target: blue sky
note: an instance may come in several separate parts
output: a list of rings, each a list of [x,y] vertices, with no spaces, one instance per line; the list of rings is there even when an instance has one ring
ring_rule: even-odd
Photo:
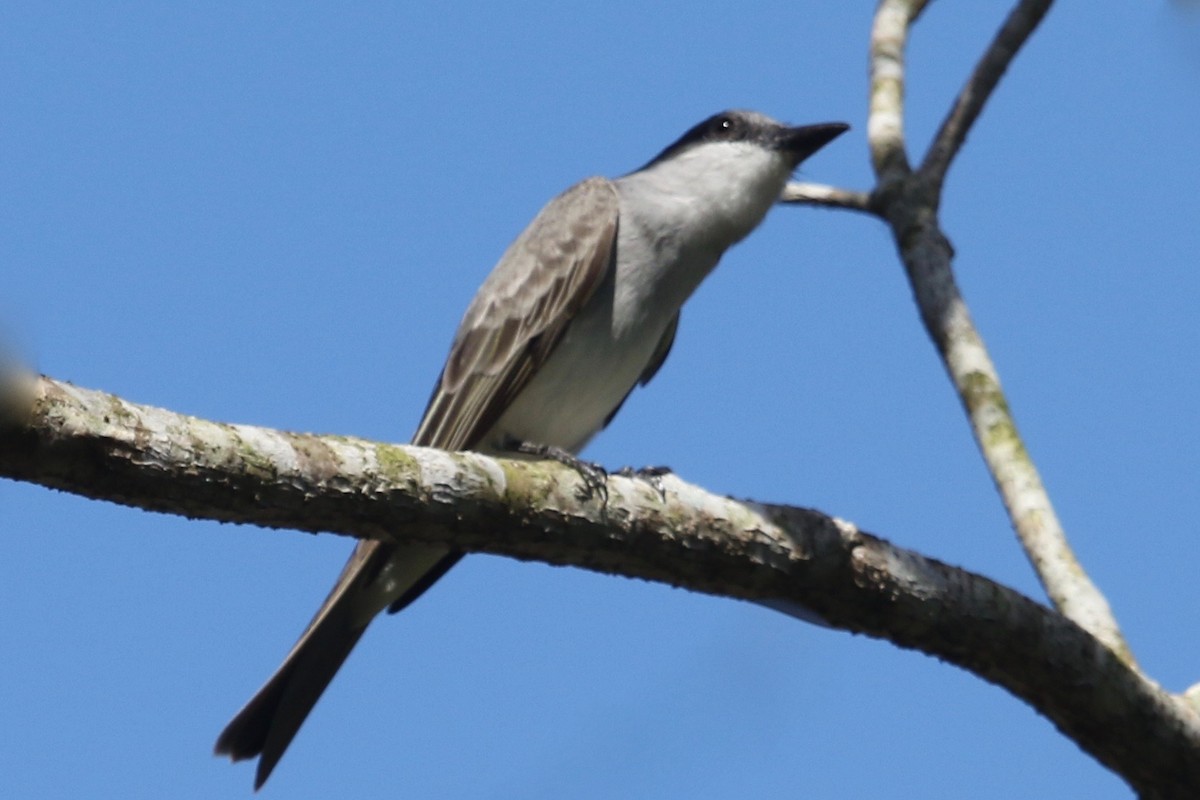
[[[845,119],[855,128],[805,165],[803,177],[858,189],[870,185],[865,139],[866,47],[872,3],[611,3],[594,5],[465,3],[435,10],[395,4],[8,4],[0,14],[0,329],[40,371],[204,418],[404,442],[415,426],[460,314],[495,258],[548,198],[582,177],[633,170],[697,120],[725,107],[751,107],[797,123]],[[888,644],[812,627],[746,604],[577,571],[475,556],[402,616],[380,620],[365,638],[264,789],[264,797],[613,798],[1130,796],[1125,786],[1013,697],[958,670]],[[1107,595],[1146,670],[1173,691],[1200,680],[1197,493],[1200,254],[1200,17],[1168,4],[1111,1],[1055,8],[1000,87],[951,173],[942,212],[964,291],[995,358],[1020,425],[1081,559]],[[716,492],[819,508],[923,553],[973,569],[1040,598],[914,309],[888,234],[877,221],[843,212],[781,207],[727,258],[686,309],[672,359],[586,453],[607,466],[661,464]],[[8,797],[248,797],[252,770],[210,757],[215,734],[274,668],[333,581],[350,546],[346,540],[181,520],[0,481],[0,718],[0,785]],[[1008,4],[936,3],[915,30],[910,50],[909,141],[923,146]]]

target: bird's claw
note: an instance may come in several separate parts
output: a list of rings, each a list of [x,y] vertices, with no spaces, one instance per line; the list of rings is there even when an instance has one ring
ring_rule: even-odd
[[[519,453],[555,461],[576,471],[582,479],[582,485],[576,491],[576,498],[583,503],[598,496],[603,504],[607,504],[608,498],[607,481],[609,472],[601,466],[593,462],[586,461],[561,448],[521,441],[513,442],[512,450]]]

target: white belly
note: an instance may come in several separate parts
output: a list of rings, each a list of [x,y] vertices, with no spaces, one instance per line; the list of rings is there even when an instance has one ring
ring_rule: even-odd
[[[530,443],[557,447],[577,453],[602,427],[643,373],[672,315],[622,328],[613,324],[613,290],[610,282],[602,288],[571,325],[547,361],[513,402],[486,438],[490,445],[498,447],[508,438]]]

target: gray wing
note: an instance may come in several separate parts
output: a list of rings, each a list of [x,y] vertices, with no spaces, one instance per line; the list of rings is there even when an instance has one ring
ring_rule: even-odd
[[[609,180],[597,177],[582,181],[551,201],[506,251],[473,300],[459,326],[446,363],[412,443],[446,449],[469,449],[476,446],[553,350],[570,321],[592,295],[610,267],[614,255],[619,206],[615,187]]]

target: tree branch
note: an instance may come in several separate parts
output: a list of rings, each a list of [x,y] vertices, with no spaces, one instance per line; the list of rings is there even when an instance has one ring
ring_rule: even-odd
[[[589,495],[577,472],[552,462],[505,460],[340,437],[304,435],[197,419],[39,377],[22,382],[22,391],[8,391],[8,412],[0,421],[0,475],[146,509],[226,521],[351,536],[416,540],[636,577],[768,605],[807,609],[831,626],[880,638],[942,658],[1001,686],[1029,703],[1145,796],[1182,796],[1200,783],[1200,720],[1188,704],[1153,685],[1074,623],[1005,586],[900,548],[813,510],[739,502],[712,495],[669,475],[658,488],[640,479],[611,476],[603,493]]]
[[[993,91],[1020,49],[1040,23],[1051,6],[1052,0],[1022,0],[1012,10],[955,101],[934,139],[920,169],[939,192],[949,167]]]
[[[967,414],[973,433],[1024,550],[1055,607],[1102,640],[1131,665],[1136,663],[1106,599],[1089,578],[1073,553],[1036,468],[1020,436],[995,367],[953,276],[953,248],[940,227],[938,212],[944,172],[1004,70],[1050,6],[1049,0],[1018,3],[956,102],[921,169],[911,172],[903,148],[903,50],[910,25],[925,4],[911,0],[882,0],[877,12],[871,40],[872,95],[868,133],[879,186],[871,194],[871,206],[889,223],[924,325],[939,353]]]
[[[813,206],[851,210],[867,213],[874,213],[870,206],[870,196],[866,193],[821,184],[802,182],[791,182],[785,186],[779,202],[787,204]]]
[[[904,55],[909,27],[926,5],[925,0],[882,0],[876,12],[870,38],[870,92],[868,126],[867,132],[873,166],[881,186],[893,180],[898,180],[911,173],[905,145],[904,128]]]

